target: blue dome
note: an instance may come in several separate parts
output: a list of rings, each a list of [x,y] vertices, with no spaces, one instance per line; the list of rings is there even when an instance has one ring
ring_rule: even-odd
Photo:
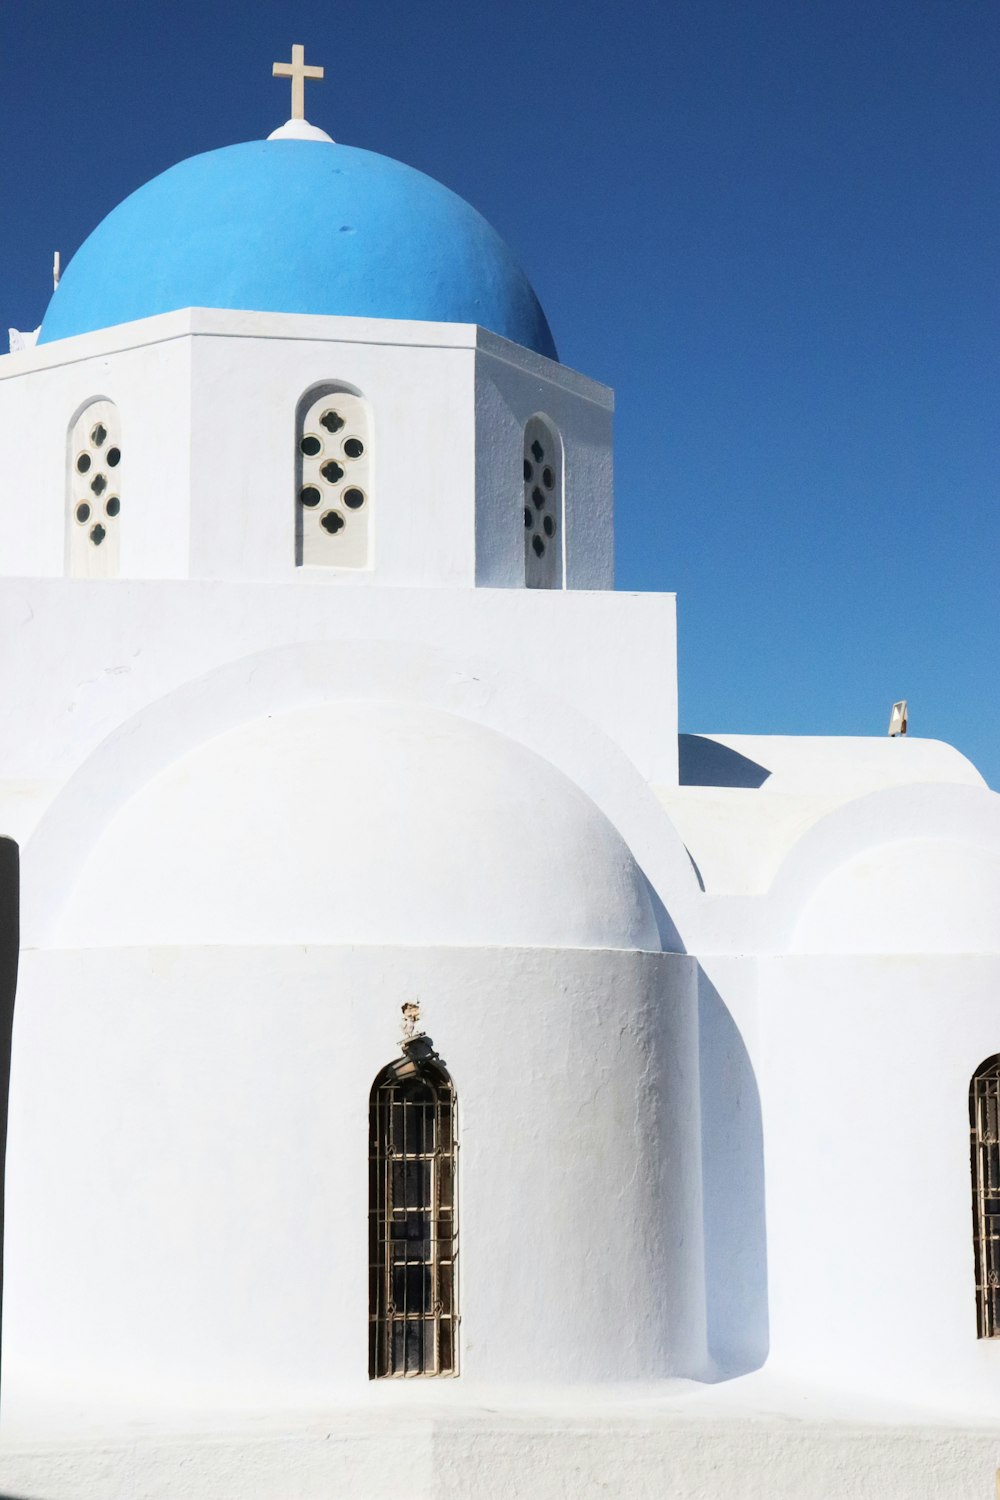
[[[273,140],[232,145],[182,161],[130,195],[97,226],[70,262],[47,308],[38,341],[43,343],[190,306],[244,310],[475,323],[550,358],[558,358],[545,316],[527,279],[508,247],[481,215],[454,193],[420,172],[378,154],[343,145],[313,141]]]

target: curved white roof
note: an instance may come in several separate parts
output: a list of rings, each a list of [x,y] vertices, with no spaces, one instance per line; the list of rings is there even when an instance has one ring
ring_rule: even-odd
[[[617,830],[579,788],[540,757],[496,733],[447,714],[408,705],[346,703],[313,706],[251,721],[201,745],[156,775],[117,812],[87,858],[60,922],[55,944],[81,947],[185,944],[358,943],[654,949],[661,947],[646,881]]]

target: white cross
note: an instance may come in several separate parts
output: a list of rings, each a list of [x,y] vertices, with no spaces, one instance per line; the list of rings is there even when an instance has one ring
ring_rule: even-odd
[[[300,44],[293,44],[291,63],[274,62],[271,76],[290,78],[292,91],[291,112],[291,119],[304,119],[304,84],[306,79],[324,79],[324,68],[315,66],[307,66],[304,61],[304,46]]]

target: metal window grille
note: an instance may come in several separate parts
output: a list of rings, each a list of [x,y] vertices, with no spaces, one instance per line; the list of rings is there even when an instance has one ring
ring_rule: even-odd
[[[1000,1054],[985,1061],[973,1076],[970,1091],[971,1157],[973,1189],[973,1209],[978,1337],[983,1338],[1000,1338]]]
[[[420,1035],[403,1044],[404,1055],[377,1076],[370,1095],[370,1190],[369,1213],[370,1273],[369,1312],[369,1378],[456,1375],[458,1363],[457,1202],[456,1095],[450,1078],[428,1038]]]

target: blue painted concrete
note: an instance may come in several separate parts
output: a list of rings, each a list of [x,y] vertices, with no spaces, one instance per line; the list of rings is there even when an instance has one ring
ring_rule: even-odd
[[[535,294],[509,248],[480,214],[455,194],[422,173],[381,155],[339,144],[280,140],[239,144],[190,158],[160,175],[129,196],[98,225],[68,265],[43,319],[40,344],[188,306],[266,311],[476,323],[551,358],[557,358],[550,330]]]

